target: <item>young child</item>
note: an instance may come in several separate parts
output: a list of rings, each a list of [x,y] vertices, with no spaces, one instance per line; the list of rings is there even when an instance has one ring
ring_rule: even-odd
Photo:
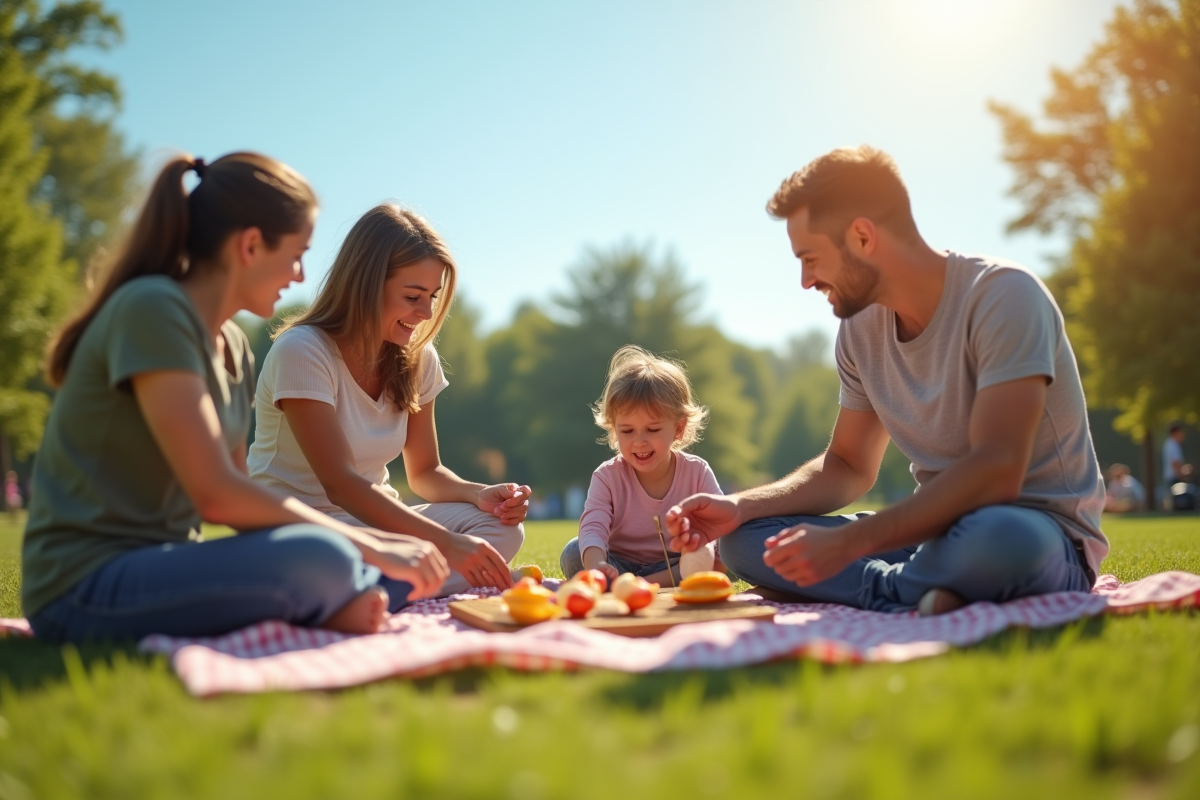
[[[699,440],[708,411],[694,402],[689,381],[679,365],[631,345],[621,348],[611,360],[604,392],[593,411],[596,424],[607,431],[607,444],[619,454],[599,466],[593,474],[577,537],[569,542],[560,556],[560,565],[567,578],[584,569],[600,569],[610,580],[627,571],[667,586],[673,581],[668,569],[673,568],[676,583],[679,579],[679,553],[670,553],[669,562],[664,559],[664,545],[655,526],[654,516],[664,517],[669,508],[695,493],[721,493],[713,471],[703,459],[682,451]],[[700,557],[708,562],[698,568],[712,569],[714,554],[711,545]]]

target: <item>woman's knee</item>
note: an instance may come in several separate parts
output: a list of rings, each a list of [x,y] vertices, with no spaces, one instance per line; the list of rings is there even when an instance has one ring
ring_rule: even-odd
[[[453,532],[476,536],[488,541],[507,562],[513,559],[523,546],[525,535],[523,524],[511,525],[503,524],[498,517],[469,504],[443,504],[430,507],[438,512],[427,515],[432,519],[444,525]]]
[[[301,524],[282,527],[270,533],[269,560],[276,568],[282,582],[324,592],[330,591],[338,593],[357,589],[362,569],[361,554],[350,540],[336,532],[318,525]]]
[[[506,561],[511,561],[521,549],[525,540],[524,523],[515,525],[498,524],[487,538],[492,545]]]

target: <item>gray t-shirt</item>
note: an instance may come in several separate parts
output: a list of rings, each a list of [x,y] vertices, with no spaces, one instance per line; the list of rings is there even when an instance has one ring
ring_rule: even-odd
[[[212,337],[186,293],[176,281],[164,276],[146,276],[129,281],[108,299],[81,337],[55,400],[35,465],[29,518],[24,536],[22,602],[27,616],[35,613],[113,557],[146,545],[199,540],[200,516],[171,469],[145,421],[130,387],[130,378],[140,373],[163,370],[191,371],[204,378],[221,423],[225,446],[232,452],[246,442],[254,391],[253,359],[245,336],[232,321],[222,325],[227,353],[216,353]]]
[[[909,458],[918,489],[969,453],[969,419],[977,391],[1000,383],[1038,375],[1049,377],[1045,408],[1037,429],[1027,474],[1016,504],[1049,513],[1071,538],[1081,541],[1090,567],[1097,572],[1110,547],[1099,526],[1105,496],[1102,477],[1089,430],[1084,397],[1073,352],[1066,336],[1062,315],[1045,285],[1025,267],[999,259],[949,254],[943,294],[930,325],[912,341],[899,342],[894,311],[877,304],[842,322],[835,347],[841,383],[840,404],[846,409],[875,412],[899,449]]]

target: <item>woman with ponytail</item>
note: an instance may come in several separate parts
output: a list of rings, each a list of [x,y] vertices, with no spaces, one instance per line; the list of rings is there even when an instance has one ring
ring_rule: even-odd
[[[301,257],[308,246],[316,213],[316,196],[301,176],[277,161],[252,153],[233,153],[207,165],[201,159],[175,158],[160,171],[125,243],[82,313],[65,325],[49,350],[48,378],[58,391],[35,467],[33,496],[23,547],[23,606],[37,637],[56,642],[138,638],[151,633],[191,636],[216,635],[268,619],[355,633],[374,632],[382,624],[391,595],[409,599],[434,595],[450,571],[440,553],[426,541],[352,527],[252,482],[247,474],[245,445],[254,393],[254,367],[246,338],[230,319],[241,310],[268,317],[283,288],[302,277]],[[200,520],[231,526],[240,535],[208,542],[200,541]],[[200,179],[189,193],[183,183],[189,170]]]

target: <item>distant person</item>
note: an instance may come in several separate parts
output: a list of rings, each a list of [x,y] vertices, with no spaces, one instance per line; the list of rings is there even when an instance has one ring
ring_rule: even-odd
[[[241,310],[269,317],[282,289],[302,277],[301,257],[309,245],[316,213],[315,194],[302,177],[284,164],[254,153],[232,153],[209,164],[188,158],[173,158],[156,177],[129,236],[100,287],[81,314],[64,326],[49,352],[48,380],[58,389],[34,469],[34,487],[23,545],[22,602],[36,637],[55,642],[140,638],[153,633],[192,637],[224,634],[266,619],[361,634],[379,630],[390,600],[434,595],[449,572],[440,554],[423,540],[382,537],[345,524],[251,481],[245,472],[245,452],[254,386],[254,368],[247,339],[231,318]],[[233,527],[239,535],[202,542],[201,520]],[[182,183],[189,171],[199,180],[189,193]]]
[[[1121,463],[1114,463],[1109,470],[1109,479],[1106,486],[1105,511],[1112,513],[1123,513],[1142,509],[1145,501],[1145,490],[1142,484],[1132,476],[1130,468],[1126,465]]]
[[[663,518],[668,510],[688,496],[700,492],[719,494],[721,489],[707,461],[684,450],[699,440],[708,411],[695,403],[687,376],[679,365],[631,345],[619,349],[611,360],[604,391],[594,410],[595,423],[606,431],[608,445],[618,454],[600,465],[593,473],[579,526],[579,535],[568,542],[560,555],[560,566],[567,579],[583,569],[598,569],[611,580],[626,571],[664,585],[679,577],[679,554],[668,556],[653,517]],[[709,566],[713,565],[713,545],[707,545]]]
[[[4,496],[6,509],[10,519],[15,521],[23,506],[22,497],[19,485],[18,476],[15,471],[10,470],[6,472],[4,486]]]
[[[312,307],[284,324],[264,362],[256,396],[256,434],[248,459],[251,478],[265,487],[288,494],[341,521],[428,541],[440,551],[453,571],[440,590],[444,596],[477,587],[509,588],[514,581],[508,563],[522,547],[530,487],[513,483],[486,485],[463,480],[440,462],[435,417],[435,397],[448,386],[434,343],[454,296],[457,269],[446,243],[420,216],[389,203],[371,209],[351,228]],[[402,456],[408,485],[426,504],[409,508],[391,485],[387,464]]]
[[[1167,436],[1163,446],[1163,468],[1164,484],[1168,487],[1180,481],[1184,473],[1185,460],[1182,445],[1186,435],[1185,425],[1179,420],[1172,422],[1169,426]]]
[[[827,450],[778,482],[730,496],[699,494],[667,513],[673,548],[688,551],[719,539],[721,559],[738,576],[775,594],[891,612],[941,613],[975,601],[1003,602],[1019,597],[1059,591],[1089,591],[1109,546],[1099,527],[1105,492],[1090,434],[1078,371],[1058,307],[1042,282],[1026,268],[1004,260],[933,249],[922,238],[913,219],[908,194],[892,158],[867,146],[834,150],[787,178],[767,205],[771,216],[785,220],[793,254],[801,261],[802,286],[822,292],[842,320],[836,344],[841,406]],[[918,492],[875,515],[821,517],[860,499],[874,484],[889,437],[911,461]]]

